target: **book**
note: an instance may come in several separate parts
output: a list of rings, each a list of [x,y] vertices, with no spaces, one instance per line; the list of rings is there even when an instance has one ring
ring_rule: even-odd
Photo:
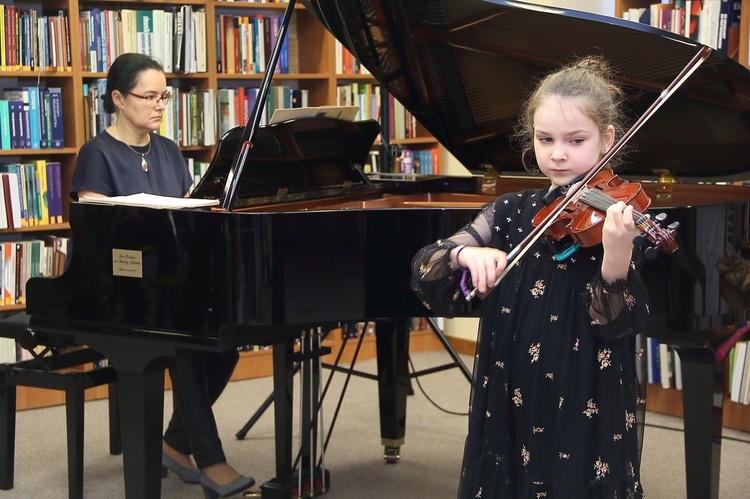
[[[23,87],[28,94],[29,110],[29,128],[28,133],[29,141],[28,143],[30,148],[35,149],[41,148],[41,125],[40,102],[40,97],[39,88],[35,86]]]
[[[8,173],[13,175],[17,185],[17,187],[10,192],[14,192],[17,197],[19,205],[19,213],[21,226],[28,226],[28,221],[26,211],[26,203],[24,197],[23,179],[21,169],[21,165],[17,163],[10,164],[0,164],[0,173]]]
[[[731,401],[739,403],[741,398],[742,384],[745,369],[749,366],[746,365],[746,355],[749,342],[747,341],[740,341],[736,343],[733,353],[734,358],[732,367],[731,378],[731,384],[729,389]]]
[[[144,55],[153,56],[153,15],[151,10],[136,10],[136,32],[137,52]]]
[[[11,121],[9,103],[9,101],[5,99],[0,99],[0,149],[7,150],[11,149],[11,137],[10,133]]]
[[[47,163],[45,159],[40,159],[34,161],[35,167],[35,173],[37,185],[39,206],[40,210],[39,217],[39,221],[40,225],[50,224],[49,203],[47,180]]]
[[[6,228],[15,229],[22,227],[21,218],[21,208],[18,175],[15,173],[0,173],[2,178],[3,192],[5,198],[6,216],[7,221]]]
[[[62,108],[62,91],[61,87],[49,87],[47,91],[49,95],[50,107],[50,112],[49,116],[50,126],[49,135],[50,147],[55,148],[64,148],[64,132],[63,128],[64,124],[64,120]]]
[[[48,161],[46,166],[47,168],[47,190],[49,199],[50,223],[54,223],[58,224],[63,222],[63,207],[61,163],[56,161]]]

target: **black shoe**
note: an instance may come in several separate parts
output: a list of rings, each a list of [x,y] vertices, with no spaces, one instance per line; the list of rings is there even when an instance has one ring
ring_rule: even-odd
[[[187,483],[196,484],[200,482],[201,473],[199,469],[185,467],[163,452],[162,455],[162,467],[172,471],[183,481]]]
[[[205,473],[201,472],[200,475],[200,483],[203,488],[205,499],[215,499],[221,497],[225,497],[233,495],[243,491],[251,487],[255,482],[254,478],[247,476],[241,476],[233,481],[223,485],[218,484],[208,477]]]

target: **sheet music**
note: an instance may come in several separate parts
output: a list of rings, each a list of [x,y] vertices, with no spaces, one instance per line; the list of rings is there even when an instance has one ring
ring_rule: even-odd
[[[270,124],[277,123],[288,120],[301,118],[320,117],[334,118],[349,121],[354,121],[361,109],[357,106],[321,106],[317,107],[288,108],[276,109],[270,121]]]
[[[219,199],[198,199],[192,198],[163,196],[144,193],[132,194],[134,195],[106,197],[99,198],[84,196],[78,200],[85,203],[116,205],[140,206],[161,209],[177,209],[194,208],[215,206],[219,205]]]

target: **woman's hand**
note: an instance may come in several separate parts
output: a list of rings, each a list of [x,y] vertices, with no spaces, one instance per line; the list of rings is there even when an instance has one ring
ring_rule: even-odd
[[[632,255],[634,238],[641,233],[634,223],[633,208],[621,201],[610,206],[607,210],[602,232],[602,242],[604,249],[604,256],[602,264],[602,276],[605,281],[610,282],[626,278]]]
[[[467,246],[460,246],[452,250],[451,259],[459,266],[470,271],[473,285],[478,288],[478,294],[481,296],[489,292],[494,286],[498,278],[506,268],[507,262],[506,253],[496,249],[487,247]]]

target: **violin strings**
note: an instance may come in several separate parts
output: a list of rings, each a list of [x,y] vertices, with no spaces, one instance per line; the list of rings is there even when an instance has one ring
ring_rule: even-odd
[[[582,193],[579,199],[586,204],[602,211],[606,211],[607,208],[618,201],[597,189],[590,189]],[[648,215],[639,212],[634,210],[633,214],[634,222],[642,231],[651,236],[658,243],[660,232]]]

